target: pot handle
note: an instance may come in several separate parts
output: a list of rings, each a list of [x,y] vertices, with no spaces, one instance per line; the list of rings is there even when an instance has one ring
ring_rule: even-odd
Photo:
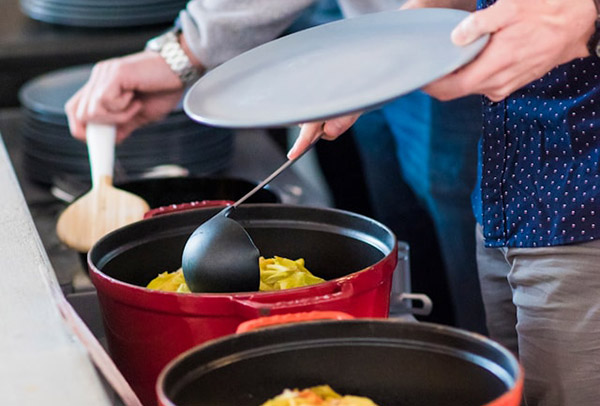
[[[270,326],[294,323],[306,321],[323,320],[344,320],[353,319],[354,317],[346,313],[338,311],[313,311],[311,312],[307,312],[293,313],[263,317],[242,322],[237,328],[236,333],[242,333]]]
[[[205,208],[225,206],[229,206],[233,204],[233,201],[227,200],[205,200],[201,201],[196,201],[187,203],[175,204],[160,207],[150,210],[144,214],[144,219],[155,217],[161,215],[185,211],[196,209]]]
[[[391,297],[391,305],[394,306],[402,305],[402,306],[406,307],[408,313],[415,315],[422,315],[426,316],[430,314],[432,310],[433,304],[431,300],[428,296],[424,294],[414,293],[401,293],[395,295]],[[420,302],[422,306],[416,307],[412,305],[415,301]],[[412,303],[409,305],[405,305],[404,302],[409,301]]]
[[[354,289],[351,283],[344,283],[342,284],[337,284],[331,289],[326,292],[322,292],[317,296],[313,296],[297,299],[285,301],[267,302],[256,301],[251,298],[245,299],[234,299],[243,309],[251,312],[245,313],[248,318],[252,318],[270,316],[273,311],[279,311],[283,310],[287,313],[292,313],[305,312],[313,309],[316,304],[321,305],[350,299],[354,294]]]

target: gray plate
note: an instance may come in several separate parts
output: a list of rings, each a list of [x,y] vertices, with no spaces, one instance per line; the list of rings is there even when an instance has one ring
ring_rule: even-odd
[[[20,4],[23,12],[32,19],[54,24],[82,27],[127,27],[172,22],[176,17],[180,11],[180,7],[174,7],[148,12],[143,9],[136,13],[109,12],[97,14],[88,11],[80,12],[74,11],[70,12],[58,11],[53,8],[37,6],[26,1],[22,0]]]
[[[282,126],[312,121],[376,107],[421,87],[469,62],[487,43],[488,37],[481,38],[466,47],[457,47],[451,43],[450,32],[468,13],[463,11],[446,9],[415,9],[370,14],[323,25],[286,36],[253,49],[234,58],[211,71],[194,84],[184,99],[184,110],[194,120],[211,125],[238,128]]]
[[[101,7],[105,8],[112,7],[138,7],[142,9],[147,6],[164,5],[170,5],[177,4],[182,8],[185,6],[186,0],[34,0],[22,0],[20,1],[42,3],[52,5],[62,5],[80,7]]]

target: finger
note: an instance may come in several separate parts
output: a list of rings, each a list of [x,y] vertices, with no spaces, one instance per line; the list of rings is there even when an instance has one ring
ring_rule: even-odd
[[[88,80],[81,89],[80,92],[81,93],[79,102],[77,108],[76,113],[76,117],[81,121],[87,121],[86,116],[89,109],[90,99],[96,85],[99,81],[99,77],[101,76],[101,72],[104,68],[104,63],[97,63],[92,69],[90,76]]]
[[[504,41],[500,38],[501,34],[494,35],[486,48],[475,60],[452,73],[423,87],[423,91],[440,100],[445,101],[473,94],[485,94],[490,90],[492,85],[497,86],[497,81],[501,72],[505,71],[513,62],[515,56],[514,51],[509,48],[501,46]],[[521,72],[511,71],[515,74],[521,74]]]
[[[85,140],[85,126],[83,122],[76,117],[76,113],[80,100],[81,94],[81,90],[77,92],[69,99],[65,105],[65,112],[67,116],[69,128],[71,135],[76,138],[80,140]]]
[[[118,92],[113,91],[111,84],[111,66],[107,63],[103,63],[99,65],[93,81],[91,81],[92,85],[88,93],[87,108],[86,113],[89,120],[96,120],[100,116],[104,115],[110,111],[110,107],[115,96]],[[118,111],[113,105],[112,110]]]
[[[123,124],[131,120],[141,111],[143,107],[143,102],[137,100],[132,103],[129,106],[125,111],[118,113],[112,113],[97,117],[97,121],[101,123],[112,124]]]
[[[300,133],[294,144],[287,154],[288,159],[293,159],[297,157],[303,153],[312,143],[322,135],[323,131],[324,122],[315,122],[303,124],[301,128]]]
[[[120,89],[116,89],[117,91],[115,95],[111,95],[112,91],[107,89],[106,92],[102,96],[100,100],[104,109],[110,112],[118,112],[126,110],[129,106],[133,99],[136,94],[132,91],[124,91]]]
[[[349,129],[356,121],[362,113],[358,113],[349,115],[329,120],[325,123],[323,129],[326,135],[322,138],[329,140],[334,140]]]
[[[454,44],[460,46],[464,46],[472,42],[486,34],[491,34],[510,24],[515,15],[515,10],[512,4],[505,6],[501,2],[485,9],[471,13],[457,25],[451,34],[451,38]]]
[[[77,104],[77,108],[75,111],[75,115],[78,120],[83,121],[85,120],[87,110],[89,95],[90,90],[91,92],[91,85],[88,81],[80,90],[79,102]]]

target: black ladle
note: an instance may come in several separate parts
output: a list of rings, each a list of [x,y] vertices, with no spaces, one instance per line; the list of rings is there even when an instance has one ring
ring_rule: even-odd
[[[226,207],[201,225],[192,233],[185,245],[182,257],[182,265],[185,281],[192,292],[237,292],[258,291],[260,282],[260,273],[258,260],[260,253],[247,232],[239,223],[228,217],[233,210],[256,192],[261,189],[306,153],[321,138],[320,134],[302,153],[293,159],[288,160],[253,189],[230,206]]]

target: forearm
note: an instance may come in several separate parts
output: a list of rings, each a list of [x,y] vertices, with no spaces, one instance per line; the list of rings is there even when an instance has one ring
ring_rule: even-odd
[[[218,2],[207,0],[192,0],[180,15],[183,32],[183,41],[188,48],[196,62],[201,63],[205,68],[210,69],[245,51],[276,38],[290,25],[303,10],[312,4],[316,0],[222,0]]]

